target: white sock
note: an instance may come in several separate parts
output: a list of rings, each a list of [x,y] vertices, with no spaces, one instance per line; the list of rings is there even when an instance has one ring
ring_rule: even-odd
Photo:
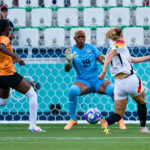
[[[29,98],[29,103],[30,117],[29,116],[30,120],[30,126],[35,126],[36,125],[37,115],[37,95],[32,86],[25,95],[26,96]]]
[[[0,106],[3,106],[7,104],[8,100],[8,98],[6,99],[0,98]]]

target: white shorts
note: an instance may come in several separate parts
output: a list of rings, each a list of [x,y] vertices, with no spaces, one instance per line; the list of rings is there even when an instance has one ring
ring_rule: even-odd
[[[144,90],[140,80],[139,80],[135,74],[132,75],[126,78],[120,79],[116,79],[115,82],[114,97],[115,100],[122,100],[127,98],[129,94],[132,97],[136,96],[142,93],[143,91]]]

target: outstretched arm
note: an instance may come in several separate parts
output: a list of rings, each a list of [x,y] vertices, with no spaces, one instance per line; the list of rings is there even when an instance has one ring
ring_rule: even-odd
[[[66,64],[65,67],[65,72],[69,72],[72,67],[70,66],[72,65]]]
[[[10,50],[6,48],[4,44],[0,44],[0,51],[5,54],[12,57],[13,60],[16,60],[14,61],[19,63],[19,65],[25,65],[25,63],[22,59],[21,60],[19,56],[17,56],[10,52]]]
[[[65,56],[67,63],[65,66],[65,71],[68,72],[69,72],[72,67],[71,68],[72,61],[73,63],[73,58],[75,57],[76,53],[75,51],[72,55],[71,50],[72,49],[67,49],[65,52]]]
[[[102,64],[104,64],[105,56],[103,55],[99,55],[97,58],[98,61]]]
[[[112,59],[116,54],[117,56],[117,54],[116,50],[113,50],[111,51],[106,55],[104,63],[103,72],[97,77],[101,80],[103,80],[106,74],[108,67],[112,60]]]
[[[150,60],[150,55],[146,56],[140,57],[131,57],[131,62],[134,63],[139,63],[144,62]]]

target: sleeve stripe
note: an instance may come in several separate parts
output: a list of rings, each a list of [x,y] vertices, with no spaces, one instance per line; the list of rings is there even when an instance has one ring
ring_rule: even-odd
[[[114,46],[120,48],[118,47],[123,47],[125,44],[125,42],[123,41],[118,41],[114,43]]]

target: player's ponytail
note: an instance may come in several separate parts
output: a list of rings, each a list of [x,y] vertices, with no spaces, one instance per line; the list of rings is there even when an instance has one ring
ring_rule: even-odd
[[[118,27],[114,27],[110,28],[106,34],[105,34],[107,38],[113,40],[111,41],[115,41],[118,40],[121,36],[122,30]]]

